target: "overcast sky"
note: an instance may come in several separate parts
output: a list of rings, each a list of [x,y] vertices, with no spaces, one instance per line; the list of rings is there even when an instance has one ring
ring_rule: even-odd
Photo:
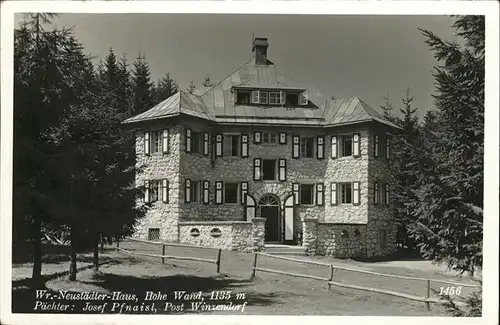
[[[275,63],[278,70],[310,89],[316,90],[328,96],[342,97],[358,96],[377,109],[386,94],[398,105],[406,87],[410,87],[415,98],[415,106],[420,109],[420,114],[433,107],[432,95],[434,88],[431,70],[436,63],[418,28],[427,29],[447,40],[456,40],[452,26],[453,20],[446,16],[409,16],[259,15],[155,14],[64,14],[53,20],[56,27],[74,27],[74,32],[83,45],[87,53],[103,58],[111,46],[119,57],[125,54],[131,60],[136,58],[139,52],[144,53],[150,66],[152,77],[156,80],[168,71],[183,89],[192,78],[198,84],[207,73],[215,81],[221,80],[252,57],[252,34],[258,37],[267,37],[269,42],[268,58]]]

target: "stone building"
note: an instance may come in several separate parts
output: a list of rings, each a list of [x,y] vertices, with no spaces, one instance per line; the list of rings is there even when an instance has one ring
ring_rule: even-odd
[[[225,79],[200,95],[179,92],[147,111],[123,121],[136,132],[137,165],[143,169],[136,176],[136,186],[145,186],[143,203],[149,205],[149,210],[137,227],[136,236],[145,239],[187,243],[243,251],[262,250],[265,242],[304,246],[309,254],[324,254],[339,257],[366,257],[387,255],[395,250],[396,228],[391,207],[391,178],[388,170],[391,163],[390,132],[396,127],[359,98],[326,98],[313,90],[291,81],[267,57],[268,43],[266,38],[255,38],[253,42],[253,57]]]

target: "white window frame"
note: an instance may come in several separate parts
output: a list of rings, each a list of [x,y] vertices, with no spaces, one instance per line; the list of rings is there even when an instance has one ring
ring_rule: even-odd
[[[339,182],[340,197],[339,204],[344,205],[353,205],[354,200],[353,187],[353,183],[351,182]],[[350,189],[350,196],[351,202],[344,202],[344,185],[349,185]]]
[[[190,153],[195,154],[203,154],[204,140],[204,132],[195,131],[191,131],[190,136]],[[195,141],[198,141],[198,145],[196,147],[195,145]],[[193,141],[196,137],[198,139],[194,141]]]
[[[338,156],[341,157],[352,157],[354,154],[354,142],[353,135],[351,134],[343,134],[338,136],[338,140],[337,140],[340,145],[340,151],[339,149]],[[344,155],[344,142],[346,138],[350,139],[351,147],[351,154],[349,155]]]
[[[224,133],[222,139],[222,153],[224,157],[237,157],[241,156],[241,134],[239,133]],[[235,136],[239,137],[238,138],[237,145],[237,154],[235,155],[232,154],[233,148],[232,141],[232,137],[234,137]],[[231,150],[231,154],[226,153],[226,144],[229,139],[231,139],[231,147],[230,145]]]
[[[163,151],[163,130],[153,130],[151,131],[150,144],[150,150],[152,154],[158,153],[162,153]]]
[[[281,105],[282,103],[282,92],[278,91],[270,91],[268,94],[268,101],[270,105]],[[271,100],[272,99],[274,100]]]
[[[261,159],[261,180],[264,181],[277,181],[279,177],[279,172],[278,159]],[[274,178],[272,179],[264,179],[264,162],[267,161],[273,161],[274,163]]]
[[[190,203],[201,203],[201,181],[199,180],[191,180],[190,183]],[[196,187],[196,192],[195,190]]]
[[[262,143],[271,144],[277,144],[278,142],[278,136],[276,133],[270,132],[263,132],[262,135]],[[274,141],[271,141],[271,140],[274,135]],[[267,137],[267,141],[266,139]]]

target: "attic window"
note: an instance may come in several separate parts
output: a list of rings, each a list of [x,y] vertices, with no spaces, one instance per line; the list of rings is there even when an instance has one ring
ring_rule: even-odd
[[[298,106],[299,104],[299,95],[296,93],[288,93],[286,96],[286,105],[289,106]]]
[[[249,91],[244,91],[238,90],[237,93],[237,97],[236,104],[250,104],[251,92]]]

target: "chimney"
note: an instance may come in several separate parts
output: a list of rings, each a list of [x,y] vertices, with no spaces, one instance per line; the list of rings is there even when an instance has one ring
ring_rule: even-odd
[[[255,65],[267,65],[267,53],[268,45],[267,38],[254,38],[252,51],[254,52],[255,61]]]

